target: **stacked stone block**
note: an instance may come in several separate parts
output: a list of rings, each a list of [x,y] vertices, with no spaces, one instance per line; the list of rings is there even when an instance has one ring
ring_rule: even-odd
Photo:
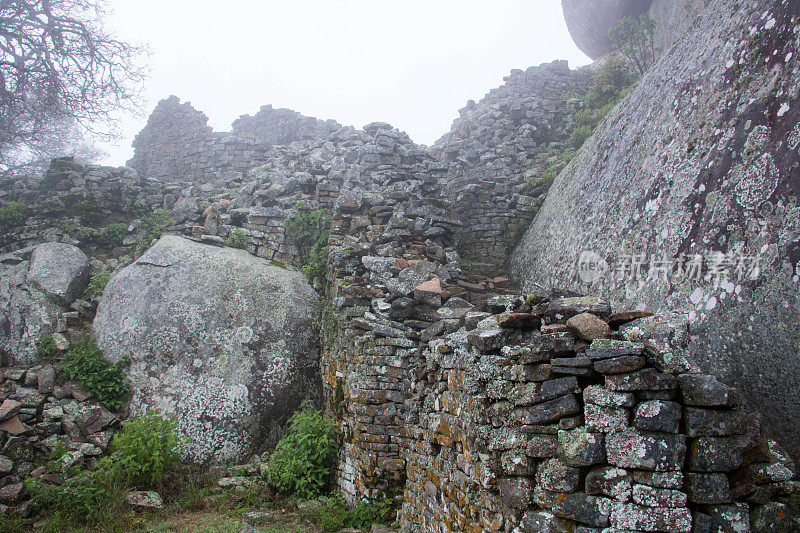
[[[421,353],[406,408],[407,480],[400,518],[404,531],[514,531],[518,533],[564,531],[790,531],[798,526],[793,503],[785,497],[795,491],[793,463],[759,432],[757,418],[742,412],[737,392],[708,375],[687,372],[671,373],[660,371],[644,343],[627,340],[620,333],[593,337],[590,320],[615,322],[607,303],[588,298],[555,298],[546,303],[517,300],[519,308],[483,318],[478,324],[465,320],[458,332],[430,341]]]

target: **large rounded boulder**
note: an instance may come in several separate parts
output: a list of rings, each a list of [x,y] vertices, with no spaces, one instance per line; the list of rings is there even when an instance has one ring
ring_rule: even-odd
[[[637,17],[648,10],[652,0],[562,0],[562,7],[566,23],[574,42],[584,53],[594,60],[599,58],[611,51],[611,43],[609,37],[609,30],[623,17]]]
[[[66,331],[67,323],[65,313],[69,311],[69,305],[84,292],[88,280],[89,264],[86,255],[77,247],[65,243],[49,242],[0,255],[0,359],[10,365],[32,364],[37,358],[37,344],[44,335]]]
[[[119,272],[106,286],[93,326],[99,346],[112,361],[130,356],[129,376],[133,383],[132,412],[154,409],[177,416],[179,433],[188,439],[186,458],[196,461],[225,462],[245,459],[262,448],[279,434],[287,418],[306,399],[316,399],[320,393],[318,337],[314,329],[317,295],[300,273],[277,267],[242,250],[200,244],[175,236],[165,236],[135,262]]]

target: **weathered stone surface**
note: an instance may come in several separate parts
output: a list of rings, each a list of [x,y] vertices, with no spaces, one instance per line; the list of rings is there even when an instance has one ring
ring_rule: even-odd
[[[680,489],[683,485],[683,473],[679,471],[669,472],[661,472],[633,471],[633,478],[636,483],[647,485],[653,487],[661,488]]]
[[[589,342],[598,339],[606,338],[610,333],[610,329],[607,323],[591,313],[582,313],[569,318],[566,323],[567,329],[581,339]]]
[[[593,366],[594,370],[602,374],[618,374],[632,372],[642,369],[645,365],[645,360],[643,357],[631,356],[624,356],[620,357],[596,361]]]
[[[557,459],[551,459],[546,461],[538,468],[536,479],[539,485],[545,489],[552,492],[570,493],[577,491],[580,472],[578,468],[571,467],[563,463]]]
[[[52,366],[48,364],[43,367],[37,374],[37,385],[39,393],[44,394],[49,394],[53,392],[55,381],[55,372]]]
[[[501,501],[506,505],[514,509],[527,509],[532,499],[533,489],[533,479],[524,477],[517,477],[513,478],[504,478],[499,480],[498,487]]]
[[[592,431],[604,432],[619,431],[628,427],[629,414],[628,409],[621,407],[603,407],[592,404],[585,404],[584,411],[585,423],[587,428]]]
[[[657,531],[688,532],[692,531],[692,515],[688,508],[651,507],[634,504],[627,504],[621,503],[615,505],[611,519],[612,526],[618,530],[625,531]]]
[[[19,416],[15,416],[0,423],[0,432],[4,432],[10,435],[16,436],[25,434],[30,432],[32,429],[20,421]]]
[[[568,533],[574,529],[573,522],[568,522],[561,518],[547,511],[529,511],[523,516],[522,521],[514,533]]]
[[[624,469],[606,466],[593,469],[586,476],[586,493],[594,495],[598,494],[607,496],[623,502],[629,500],[631,496],[632,486],[630,474]]]
[[[704,473],[690,473],[685,473],[685,480],[684,489],[690,501],[699,504],[722,504],[731,502],[731,496],[729,483],[727,478],[724,474]]]
[[[612,503],[610,499],[597,496],[591,496],[581,492],[568,494],[549,492],[537,486],[534,493],[534,500],[537,504],[548,508],[556,515],[595,527],[603,527],[608,526]]]
[[[734,437],[700,437],[690,442],[689,449],[689,468],[694,471],[705,472],[729,472],[735,470],[741,466],[743,461],[742,450],[738,440]]]
[[[798,525],[798,514],[796,506],[792,507],[786,503],[780,502],[770,502],[770,503],[758,506],[751,511],[750,518],[751,529],[752,533],[788,533],[797,529]]]
[[[43,335],[60,331],[66,327],[65,308],[62,302],[28,283],[29,258],[35,248],[31,247],[12,254],[20,261],[6,262],[0,261],[0,326],[0,347],[7,355],[7,365],[29,364],[37,359],[37,344]],[[42,267],[37,269],[37,277],[42,277],[44,283],[48,283],[47,278],[48,272]],[[64,290],[63,286],[57,287],[54,283],[53,290]]]
[[[682,2],[659,2],[666,8],[689,13],[691,28],[674,46],[668,48],[627,99],[611,112],[557,179],[511,262],[512,273],[523,282],[523,292],[534,285],[597,294],[627,309],[648,309],[685,332],[665,341],[665,347],[742,392],[745,405],[765,415],[765,427],[800,456],[800,425],[784,423],[800,409],[800,360],[797,356],[800,330],[792,326],[800,313],[795,230],[785,231],[787,220],[797,221],[800,184],[796,178],[799,104],[793,90],[800,82],[800,52],[795,32],[796,3],[771,0],[764,2],[690,2],[691,10],[683,10]],[[590,285],[576,276],[576,260],[582,251],[591,251],[608,264],[607,271]],[[623,280],[616,274],[643,256],[642,269]],[[704,267],[696,277],[686,263],[694,257],[703,258]],[[647,325],[631,326],[641,340],[650,337]],[[664,275],[649,267],[665,259],[668,266]],[[739,258],[745,261],[744,272],[734,267]],[[581,13],[583,1],[574,0],[575,9]]]
[[[657,391],[674,389],[676,385],[676,380],[674,376],[657,372],[654,368],[648,368],[637,372],[621,375],[610,375],[606,376],[606,384],[611,390],[623,392],[638,391]]]
[[[414,292],[414,299],[424,304],[435,306],[441,306],[442,300],[442,291],[440,279],[435,277],[430,280],[424,282],[415,287]]]
[[[719,382],[716,377],[710,375],[694,374],[684,374],[678,376],[678,383],[685,403],[692,406],[709,407],[719,406],[724,407],[738,406],[740,402],[739,393],[732,388]]]
[[[529,409],[527,417],[525,419],[525,424],[541,424],[556,421],[564,417],[578,413],[580,409],[578,403],[574,394],[567,394],[567,395],[535,405]]]
[[[594,296],[576,296],[572,297],[555,298],[551,299],[547,307],[547,314],[563,319],[568,319],[574,316],[585,313],[589,313],[601,318],[608,316],[611,312],[610,302]]]
[[[530,313],[510,313],[503,315],[498,319],[498,325],[503,328],[530,329],[536,329],[540,327],[541,319],[537,316]]]
[[[126,499],[129,505],[136,507],[152,508],[159,509],[164,508],[163,500],[160,494],[154,491],[129,491],[126,495]]]
[[[651,487],[647,485],[637,485],[633,485],[632,494],[633,501],[638,504],[650,507],[686,507],[687,502],[687,498],[686,494],[678,490]]]
[[[65,304],[69,304],[83,292],[88,282],[89,263],[85,254],[77,247],[65,243],[48,242],[38,246],[32,250],[27,276],[27,282],[36,287]]]
[[[728,410],[706,409],[691,407],[686,407],[684,415],[684,422],[686,426],[687,436],[691,437],[704,436],[727,436],[731,435],[744,434],[747,429],[747,422],[741,411],[735,410]]]
[[[606,449],[609,464],[625,468],[636,468],[656,471],[679,470],[682,466],[686,451],[686,444],[684,435],[659,434],[644,432],[630,428],[621,432],[609,433],[606,437]]]
[[[616,330],[621,326],[638,319],[653,316],[653,313],[645,311],[625,311],[627,312],[614,313],[605,319],[613,331]]]
[[[593,404],[604,407],[632,407],[635,403],[635,396],[631,393],[622,393],[609,390],[598,385],[593,385],[584,389],[583,394],[585,403]]]
[[[5,399],[0,406],[0,421],[9,419],[13,417],[19,413],[22,404],[16,400],[10,399]]]
[[[25,485],[22,483],[11,483],[0,488],[0,503],[12,505],[18,502],[22,497],[25,491]]]
[[[751,528],[751,523],[749,507],[745,502],[725,505],[718,505],[708,508],[706,511],[710,517],[710,523],[712,531],[750,532]]]
[[[585,355],[593,360],[613,358],[625,356],[638,356],[642,354],[644,350],[644,346],[640,343],[627,341],[623,341],[615,339],[597,339],[592,342],[589,348],[585,351]]]
[[[605,460],[604,439],[601,433],[590,432],[587,428],[583,427],[572,430],[558,432],[558,443],[557,454],[559,459],[567,465],[578,467],[587,466],[600,463]]]
[[[639,429],[658,432],[677,433],[679,428],[682,410],[680,404],[674,402],[659,400],[644,401],[637,406],[634,418],[633,426]]]
[[[229,460],[245,458],[277,436],[280,427],[304,398],[315,398],[319,395],[317,337],[312,326],[316,312],[316,294],[301,274],[278,268],[243,251],[197,244],[178,237],[165,236],[133,264],[119,272],[107,285],[93,325],[99,346],[112,361],[128,355],[132,361],[129,373],[135,387],[131,403],[134,411],[152,408],[178,415],[178,433],[191,438],[185,453],[194,460]]]
[[[504,344],[505,337],[503,335],[503,330],[497,329],[482,330],[471,332],[468,336],[468,341],[480,351],[486,353],[493,351],[499,350]]]

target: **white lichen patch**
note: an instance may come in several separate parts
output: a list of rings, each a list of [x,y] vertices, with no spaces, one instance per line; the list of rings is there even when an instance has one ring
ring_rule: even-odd
[[[732,169],[728,177],[735,185],[736,201],[745,209],[754,210],[770,197],[777,187],[780,179],[780,174],[770,154],[765,154],[751,162],[742,162]]]

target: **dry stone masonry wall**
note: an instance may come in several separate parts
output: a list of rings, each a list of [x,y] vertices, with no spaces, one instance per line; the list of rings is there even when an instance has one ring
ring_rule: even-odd
[[[634,169],[663,168],[673,160],[688,162],[672,171],[703,177],[687,202],[724,210],[707,215],[696,208],[668,220],[689,220],[692,238],[725,239],[712,223],[725,213],[760,212],[765,203],[748,200],[771,190],[789,198],[771,203],[765,227],[794,213],[792,187],[774,185],[775,169],[788,176],[797,165],[791,156],[768,159],[766,145],[795,150],[794,101],[785,110],[767,93],[716,107],[720,118],[733,126],[691,140],[689,127],[646,142],[624,128],[626,116],[658,130],[675,117],[708,115],[705,78],[685,80],[663,65],[644,79],[645,90],[676,92],[658,121],[631,97],[605,122],[605,137],[588,141],[537,215],[550,185],[543,170],[564,152],[571,125],[570,100],[589,89],[591,75],[558,62],[511,73],[504,85],[462,110],[451,131],[428,149],[386,123],[372,123],[360,130],[265,106],[254,116],[237,119],[229,133],[212,132],[205,115],[174,97],[161,101],[136,141],[130,168],[83,167],[58,159],[44,178],[0,182],[0,201],[21,201],[31,208],[27,221],[0,238],[4,276],[0,296],[44,309],[41,324],[11,316],[0,331],[29,331],[14,353],[34,354],[37,333],[59,333],[79,327],[93,312],[92,302],[65,302],[27,287],[33,244],[41,240],[83,245],[92,271],[129,264],[147,216],[160,208],[172,216],[171,232],[218,247],[243,234],[245,250],[280,267],[299,267],[301,252],[285,231],[285,220],[297,215],[298,201],[330,217],[327,276],[314,287],[325,297],[318,324],[322,341],[320,369],[326,411],[335,417],[341,439],[335,484],[348,501],[398,499],[401,529],[408,532],[471,532],[798,531],[794,462],[761,428],[761,418],[744,408],[739,392],[711,376],[708,361],[720,354],[712,343],[687,351],[687,330],[642,310],[613,313],[609,301],[562,290],[544,291],[534,281],[557,287],[572,280],[575,254],[625,232],[613,225],[622,203],[594,205],[591,197],[565,193],[574,185],[584,194],[632,181]],[[117,422],[68,389],[51,387],[48,369],[35,369],[5,368],[0,400],[19,402],[0,405],[0,471],[19,477],[30,471],[27,450],[45,450],[55,434],[65,431],[78,458],[108,445],[94,440]],[[755,29],[749,52],[730,39],[711,50],[731,49],[738,58],[760,57],[780,39],[759,32],[797,25],[785,1],[765,14],[722,0],[711,1],[709,13],[738,13],[737,22]],[[67,226],[78,223],[96,230],[111,222],[125,225],[126,260],[89,246]],[[638,214],[666,209],[663,197],[675,191],[659,180],[629,199]],[[693,246],[645,217],[633,218],[633,227],[646,227],[655,248]],[[757,82],[785,96],[778,71],[791,57],[767,54]],[[526,286],[524,296],[504,274],[505,263],[535,216],[535,221],[515,259],[514,270]],[[666,164],[654,156],[628,165],[640,142],[668,154]],[[689,63],[696,53],[679,42],[662,60]],[[748,189],[727,203],[703,193],[719,185],[724,190]],[[669,315],[656,297],[627,306]],[[735,60],[719,78],[725,90],[737,82]],[[794,237],[790,226],[779,241],[794,261]],[[0,487],[0,501],[19,502],[18,489]],[[85,406],[92,410],[83,431],[74,419]],[[689,22],[655,1],[681,29]],[[768,330],[774,336],[791,337],[787,323]],[[712,293],[703,291],[697,303],[708,309]],[[700,44],[717,43],[714,31],[707,30]],[[796,47],[797,30],[782,34]],[[730,165],[733,181],[718,182]],[[629,249],[628,241],[613,243],[616,250]],[[553,268],[555,253],[565,266]],[[589,227],[592,237],[577,239]]]
[[[407,478],[401,517],[404,531],[511,531],[522,533],[561,531],[794,531],[798,526],[793,514],[794,466],[788,455],[759,432],[759,418],[744,412],[737,391],[675,360],[648,341],[635,340],[637,328],[628,325],[613,333],[610,328],[647,313],[611,313],[610,305],[596,298],[541,298],[510,300],[507,311],[497,314],[467,312],[461,330],[428,342],[411,364],[411,393],[405,404]],[[672,361],[668,372],[663,371],[664,360]]]

